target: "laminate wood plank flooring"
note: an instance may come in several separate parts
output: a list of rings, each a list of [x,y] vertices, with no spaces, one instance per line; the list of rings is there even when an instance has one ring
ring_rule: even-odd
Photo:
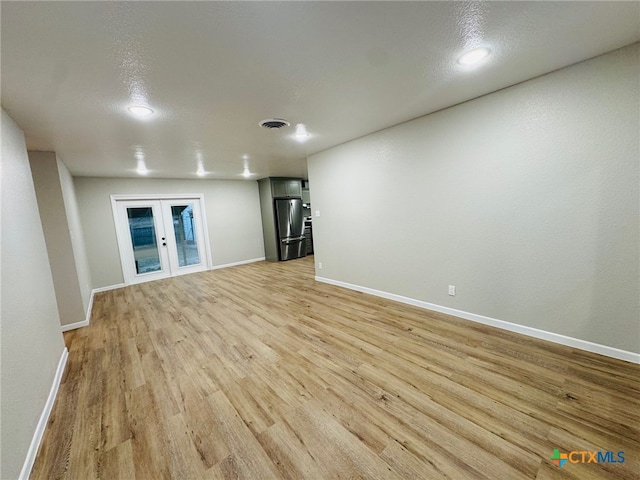
[[[373,479],[640,479],[640,366],[539,340],[314,281],[313,257],[282,263],[258,263],[178,277],[96,294],[90,326],[64,333],[70,359],[30,478],[35,479]],[[561,452],[582,451],[624,452],[625,463],[567,463],[561,468],[550,461],[554,448]]]

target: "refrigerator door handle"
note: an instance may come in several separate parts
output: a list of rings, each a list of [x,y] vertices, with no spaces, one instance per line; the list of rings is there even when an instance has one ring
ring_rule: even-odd
[[[303,236],[299,236],[301,237],[289,238],[285,239],[281,239],[281,243],[286,244],[295,243],[303,240],[307,237]]]

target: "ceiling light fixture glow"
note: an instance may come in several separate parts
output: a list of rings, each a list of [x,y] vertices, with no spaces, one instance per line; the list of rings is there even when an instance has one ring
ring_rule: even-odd
[[[302,141],[306,140],[309,136],[309,134],[306,129],[306,126],[303,124],[297,124],[296,129],[294,136],[297,140]]]
[[[137,167],[136,172],[141,175],[146,175],[150,172],[149,171],[146,166],[142,152],[140,152],[140,156],[136,155],[138,158],[137,163]]]
[[[201,177],[206,175],[207,172],[205,171],[202,158],[202,153],[199,151],[196,152],[197,162],[197,167],[196,174]]]
[[[135,116],[138,117],[147,117],[153,114],[153,110],[150,108],[146,106],[140,105],[134,105],[129,107],[128,108],[129,112]]]
[[[247,154],[243,154],[242,156],[243,160],[243,164],[244,168],[243,173],[242,172],[243,177],[248,178],[252,175],[249,169],[249,161],[248,163],[249,155]]]
[[[204,165],[202,149],[200,142],[194,142],[194,154],[196,162],[196,172],[195,172],[197,176],[202,177],[209,173],[205,170]]]
[[[459,64],[467,66],[476,65],[482,62],[487,59],[491,52],[488,48],[484,47],[480,47],[468,51],[464,53],[459,57],[457,61]]]

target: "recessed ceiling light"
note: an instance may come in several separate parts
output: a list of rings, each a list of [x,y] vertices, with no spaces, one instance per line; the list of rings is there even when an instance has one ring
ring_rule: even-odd
[[[462,54],[457,60],[459,64],[467,66],[474,65],[478,64],[483,61],[489,56],[491,52],[488,48],[484,47],[480,47],[468,51]]]
[[[146,164],[143,158],[142,153],[140,153],[141,157],[138,157],[137,166],[136,172],[141,175],[146,175],[150,172],[149,171],[146,166]]]
[[[145,117],[150,116],[153,112],[154,111],[150,108],[145,106],[139,105],[135,105],[128,107],[129,112],[134,115],[138,117]]]
[[[307,132],[306,127],[304,124],[298,124],[296,127],[296,131],[294,135],[296,139],[301,141],[305,140],[309,137],[309,133]]]

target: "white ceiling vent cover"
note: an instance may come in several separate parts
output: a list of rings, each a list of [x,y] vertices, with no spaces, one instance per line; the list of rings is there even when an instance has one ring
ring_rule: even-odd
[[[259,124],[260,127],[271,129],[278,129],[290,126],[290,122],[283,119],[273,118],[271,119],[262,120]]]

